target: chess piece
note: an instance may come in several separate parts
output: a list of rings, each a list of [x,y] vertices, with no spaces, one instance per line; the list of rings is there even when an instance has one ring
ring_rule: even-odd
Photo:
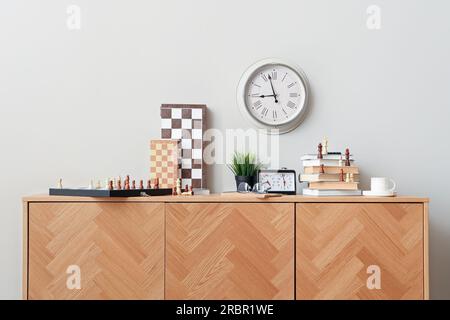
[[[322,143],[319,143],[318,147],[318,151],[317,158],[319,159],[323,159],[322,150],[323,146],[322,148]]]
[[[147,189],[151,189],[151,180],[147,180]]]
[[[190,191],[191,195],[194,195],[193,188],[192,184],[190,187]]]
[[[131,189],[136,189],[136,184],[135,180],[132,180]]]
[[[93,180],[90,180],[88,187],[89,190],[91,190],[95,189],[94,186]]]
[[[155,189],[159,189],[159,178],[155,178],[154,181],[154,187]]]
[[[345,153],[345,166],[350,166],[350,153],[349,148],[346,148]]]
[[[107,191],[109,189],[109,185],[110,179],[108,178],[109,179],[105,179],[105,185],[104,187]]]
[[[320,173],[323,174],[325,173],[324,166],[322,163],[320,166]]]
[[[187,183],[185,186],[185,190],[183,191],[188,192],[189,191],[189,187]]]
[[[339,167],[342,167],[343,165],[343,159],[342,155],[340,155],[339,160]]]
[[[175,196],[177,195],[177,188],[175,187],[173,187],[172,195]]]
[[[342,182],[344,182],[344,171],[345,170],[341,169],[340,170],[339,180]]]
[[[351,174],[350,172],[349,177],[350,182],[354,182],[354,176],[352,172]]]
[[[143,180],[140,180],[139,187],[140,190],[143,190],[144,188]]]
[[[177,195],[181,195],[182,191],[181,190],[181,180],[179,177],[177,180],[176,187],[176,191]]]
[[[97,181],[96,189],[101,189],[102,188],[100,180]]]
[[[60,178],[58,182],[58,187],[59,189],[63,189],[63,187],[62,178]]]
[[[348,183],[350,182],[350,173],[347,173],[345,178],[345,182]]]
[[[116,188],[117,190],[121,190],[122,188],[121,180],[117,180],[117,184]]]
[[[110,190],[114,190],[113,180],[109,180],[108,185],[108,189]]]
[[[322,155],[324,155],[328,154],[328,141],[327,137],[324,137],[324,138],[322,142]]]
[[[126,180],[125,183],[125,190],[130,190],[130,184],[128,180]]]
[[[126,175],[126,179],[125,179],[129,184],[130,180],[130,176],[128,175]]]

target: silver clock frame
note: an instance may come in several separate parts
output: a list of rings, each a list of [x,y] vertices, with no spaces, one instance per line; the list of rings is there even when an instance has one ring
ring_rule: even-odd
[[[242,115],[251,123],[260,129],[269,129],[265,131],[269,134],[282,134],[287,133],[297,128],[304,119],[308,107],[310,91],[309,82],[304,71],[297,65],[285,60],[276,58],[268,58],[259,61],[248,67],[241,77],[237,87],[237,105]],[[292,71],[296,73],[301,80],[305,89],[305,99],[300,111],[292,120],[282,124],[267,124],[254,117],[249,110],[250,106],[247,106],[246,101],[246,90],[250,80],[254,74],[256,72],[260,69],[267,66],[277,66],[281,65],[292,70]]]

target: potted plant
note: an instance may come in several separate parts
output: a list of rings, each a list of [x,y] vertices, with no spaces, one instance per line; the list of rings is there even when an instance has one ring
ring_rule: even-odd
[[[228,165],[229,168],[233,173],[235,175],[236,187],[238,190],[240,183],[247,183],[251,188],[255,184],[257,171],[262,167],[261,163],[257,162],[256,156],[250,153],[245,153],[235,152],[233,156],[232,163]]]

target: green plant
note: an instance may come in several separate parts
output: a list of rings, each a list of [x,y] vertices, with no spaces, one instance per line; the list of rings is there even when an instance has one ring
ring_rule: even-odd
[[[257,161],[255,155],[248,153],[243,153],[235,152],[233,156],[232,163],[228,164],[228,168],[232,171],[235,176],[255,176],[258,170],[262,167],[261,163]]]

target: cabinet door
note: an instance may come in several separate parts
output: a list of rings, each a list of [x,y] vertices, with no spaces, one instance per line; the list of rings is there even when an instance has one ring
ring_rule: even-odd
[[[297,204],[296,229],[296,299],[424,299],[424,257],[423,226],[424,220],[422,204],[347,204]]]
[[[294,204],[253,204],[233,203],[229,204],[211,203],[167,204],[166,229],[167,244],[166,251],[166,299],[294,299]]]
[[[29,209],[29,246],[28,299],[164,299],[164,204],[114,203],[31,203]]]

